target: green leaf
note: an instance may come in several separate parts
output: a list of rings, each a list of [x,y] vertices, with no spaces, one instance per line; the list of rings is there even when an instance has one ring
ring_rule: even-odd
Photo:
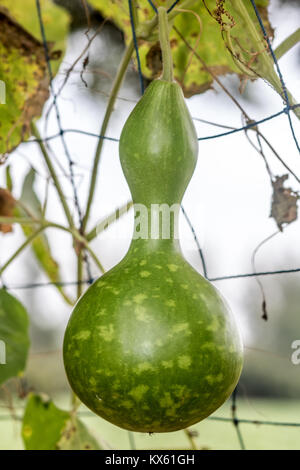
[[[84,423],[77,418],[71,418],[67,424],[64,430],[61,438],[57,445],[58,449],[63,450],[101,450],[102,448],[94,437],[90,433]]]
[[[22,428],[22,436],[26,450],[55,450],[60,439],[61,439],[62,433],[70,417],[68,412],[58,409],[49,399],[45,399],[39,395],[30,395],[28,401],[25,411]]]
[[[220,33],[220,28],[214,17],[210,15],[205,6],[212,12],[216,7],[216,0],[206,0],[205,4],[201,1],[195,1],[189,9],[195,14],[184,12],[178,14],[171,24],[172,28],[170,34],[174,65],[174,75],[176,79],[182,86],[185,96],[190,96],[204,91],[211,87],[213,80],[212,76],[192,51],[196,45],[196,52],[216,76],[231,73],[241,73],[228,52]],[[99,10],[104,17],[111,19],[124,32],[126,44],[132,36],[127,0],[121,0],[114,2],[108,2],[104,0],[90,0],[89,3]],[[160,46],[156,36],[152,35],[151,40],[139,40],[139,50],[143,75],[150,80],[158,77],[161,73],[162,67]],[[155,14],[147,0],[139,0],[138,16],[140,24],[151,19]],[[265,19],[266,24],[268,24],[266,7],[268,0],[259,0],[255,3],[260,7],[264,7],[261,11]],[[173,4],[173,0],[157,0],[154,5],[158,6],[162,5],[168,7]],[[240,29],[239,33],[247,40],[247,30]],[[200,32],[200,39],[198,45],[197,44]],[[180,3],[176,8],[180,8]],[[227,1],[226,5],[231,2]]]
[[[56,59],[51,61],[53,73],[57,72],[66,48],[67,37],[69,30],[70,20],[70,16],[67,11],[50,0],[40,0],[41,9],[46,38],[51,51],[60,51],[60,54],[51,53]],[[24,8],[24,0],[0,0],[0,6],[6,7],[10,14],[23,28],[40,41],[42,41],[42,39],[36,5],[36,0],[25,0],[26,4],[26,8]]]
[[[28,333],[29,322],[27,312],[21,303],[4,289],[0,289],[0,385],[10,378],[17,376],[21,376],[23,374],[25,367],[30,343]]]
[[[48,238],[44,232],[32,241],[32,249],[39,263],[51,282],[58,283],[61,281],[59,265],[53,257],[49,243]],[[34,169],[31,169],[25,178],[23,185],[20,201],[25,207],[29,209],[31,214],[38,220],[42,220],[42,206],[34,190],[35,174]],[[37,229],[39,225],[37,224],[33,224],[29,225],[22,225],[23,231],[27,238],[31,236]],[[58,285],[57,288],[67,302],[72,305],[73,303],[65,294],[61,286]],[[22,217],[27,217],[26,211],[20,208],[18,214]]]
[[[91,436],[85,425],[75,416],[71,413],[57,408],[51,400],[46,397],[34,394],[29,397],[23,420],[22,431],[22,436],[26,450],[100,450],[101,448],[95,438]]]
[[[40,116],[45,102],[49,95],[49,76],[46,63],[44,47],[40,40],[40,33],[35,0],[26,0],[26,8],[24,8],[24,0],[0,0],[0,79],[5,85],[6,92],[5,103],[0,105],[0,156],[9,153],[30,136],[30,124],[32,120]],[[64,44],[68,30],[69,15],[64,10],[56,6],[50,0],[43,0],[42,5],[47,38],[51,41],[57,39],[55,46],[62,50],[66,48]],[[51,58],[62,56],[53,52],[51,44],[49,44]],[[52,63],[55,73],[60,63],[56,59]]]
[[[11,174],[11,166],[9,165],[7,165],[5,171],[6,169],[6,187],[9,192],[12,192],[13,188],[13,182]]]

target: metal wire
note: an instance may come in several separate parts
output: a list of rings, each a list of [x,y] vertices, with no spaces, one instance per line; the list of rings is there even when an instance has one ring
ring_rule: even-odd
[[[293,126],[291,118],[290,113],[291,108],[288,95],[286,86],[276,57],[272,47],[271,43],[264,26],[263,21],[260,15],[257,7],[254,0],[250,0],[253,7],[261,29],[265,40],[267,41],[268,47],[275,65],[281,84],[284,97],[285,101],[287,105],[286,110],[286,114],[287,114],[292,135],[299,153],[300,153],[300,147],[297,140]]]

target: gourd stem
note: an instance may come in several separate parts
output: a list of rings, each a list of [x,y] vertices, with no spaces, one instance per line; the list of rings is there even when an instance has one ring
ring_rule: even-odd
[[[82,294],[82,290],[83,284],[82,286],[83,274],[83,259],[82,250],[80,250],[77,256],[77,299],[79,299]]]
[[[163,70],[162,79],[169,82],[173,82],[173,64],[172,55],[169,37],[169,28],[167,10],[163,7],[159,7],[158,10],[159,32],[159,37],[162,54]]]

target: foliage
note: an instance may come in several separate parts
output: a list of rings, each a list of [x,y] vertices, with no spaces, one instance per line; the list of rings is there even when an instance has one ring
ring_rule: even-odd
[[[57,261],[53,258],[47,235],[43,232],[33,239],[32,244],[33,252],[42,269],[51,281],[56,284],[57,288],[64,297],[67,302],[71,304],[73,303],[64,293],[63,289],[59,284],[61,280],[60,273],[60,269]],[[29,215],[39,221],[44,218],[43,209],[34,189],[35,175],[35,171],[31,168],[29,172],[26,176],[23,185],[20,201],[22,205],[18,210],[18,212],[21,216],[29,218]],[[26,224],[22,225],[23,231],[26,237],[30,239],[39,227],[39,223],[28,225]],[[22,208],[24,206],[26,210]]]
[[[0,188],[0,216],[8,217],[12,217],[13,213],[15,206],[15,200],[9,190],[4,188]],[[9,222],[8,224],[4,223],[0,223],[0,232],[7,233],[12,231],[12,226]]]
[[[71,235],[77,258],[78,297],[80,295],[83,277],[83,260],[87,250],[103,273],[102,265],[88,245],[106,225],[110,225],[129,209],[129,204],[123,207],[100,224],[86,233],[89,211],[84,226],[77,226],[56,172],[55,166],[33,123],[41,114],[49,93],[49,73],[35,0],[0,0],[0,78],[6,82],[6,105],[0,105],[0,163],[5,162],[7,155],[30,136],[33,130],[66,216],[67,224],[63,226],[45,220],[45,211],[34,189],[35,173],[31,168],[24,181],[21,196],[18,200],[12,195],[13,188],[10,167],[6,167],[7,188],[0,188],[0,232],[9,233],[14,223],[19,223],[25,235],[25,242],[0,270],[1,275],[7,266],[31,243],[33,252],[41,268],[57,288],[67,302],[72,303],[59,285],[61,280],[59,264],[53,257],[45,230],[50,227],[64,230]],[[250,2],[238,0],[182,0],[170,14],[170,30],[175,76],[187,96],[203,92],[211,87],[214,79],[227,73],[236,73],[242,80],[242,90],[247,80],[262,77],[282,96],[281,84],[274,70],[274,65]],[[100,445],[77,416],[75,408],[70,411],[61,410],[50,400],[38,395],[29,395],[23,422],[22,435],[26,449],[101,449]],[[1,346],[5,345],[7,364],[0,364],[0,385],[6,384],[7,379],[23,376],[30,344],[28,332],[29,322],[27,312],[20,302],[4,289],[0,289],[0,334]],[[162,64],[155,14],[146,0],[133,1],[133,13],[136,29],[143,75],[150,80],[161,74]],[[88,0],[107,19],[112,20],[124,34],[127,47],[113,86],[100,134],[104,135],[120,87],[133,52],[132,33],[127,0]],[[49,0],[40,0],[42,16],[53,75],[57,72],[64,55],[70,18],[66,11]],[[281,230],[282,224],[293,222],[296,217],[298,193],[283,187],[284,176],[273,181],[273,197],[272,214]],[[267,14],[268,0],[256,0],[265,27],[271,37],[273,33]],[[95,157],[89,201],[92,201],[103,140],[99,138],[99,143]],[[278,47],[278,58],[298,42],[299,29]],[[156,5],[171,5],[174,0],[157,0]],[[299,108],[293,112],[300,117]],[[295,103],[289,93],[290,104]]]
[[[29,321],[27,313],[25,309],[19,301],[4,289],[0,289],[0,340],[4,342],[6,355],[6,364],[0,364],[0,385],[2,384],[10,378],[23,375],[26,363],[29,346],[29,338],[28,333]]]
[[[57,408],[51,400],[41,395],[31,394],[28,399],[23,420],[22,431],[22,435],[25,447],[28,450],[97,450],[101,449],[95,438],[91,436],[86,427],[80,420],[72,415],[72,413]]]
[[[18,145],[29,137],[31,121],[42,113],[43,106],[49,95],[49,78],[45,56],[44,46],[40,41],[39,24],[34,0],[26,0],[26,8],[24,8],[24,0],[0,0],[0,78],[4,80],[6,87],[6,105],[0,106],[0,154],[4,155],[10,152]],[[45,7],[45,14],[46,32],[48,40],[58,39],[57,46],[61,49],[61,53],[51,52],[51,57],[56,59],[56,71],[59,64],[56,58],[61,57],[68,28],[68,16],[63,9],[55,6],[49,0],[41,2]]]
[[[174,65],[174,74],[176,79],[181,85],[187,97],[204,91],[211,87],[213,79],[211,72],[216,76],[239,71],[231,56],[226,50],[226,46],[220,33],[218,25],[214,18],[207,9],[214,11],[216,4],[216,0],[209,0],[205,2],[199,1],[192,1],[188,7],[182,9],[182,13],[175,18],[170,34]],[[90,0],[91,4],[100,11],[103,16],[112,20],[124,32],[126,44],[130,41],[132,34],[127,0],[121,0],[110,3],[105,0]],[[150,40],[140,39],[139,44],[139,51],[141,59],[142,71],[145,77],[149,79],[157,78],[160,74],[162,69],[161,53],[157,35],[153,34]],[[147,0],[140,0],[138,4],[138,16],[139,24],[154,18],[155,13]],[[244,26],[237,22],[235,29],[236,36],[243,44],[248,42],[248,33]],[[268,0],[261,0],[256,3],[261,7],[261,11],[269,28],[267,12]],[[247,9],[257,28],[259,28],[251,3],[247,2]],[[174,1],[157,0],[156,5],[170,6]],[[233,17],[238,14],[235,9],[231,8]],[[232,2],[226,2],[226,6]],[[177,6],[180,12],[180,5]]]

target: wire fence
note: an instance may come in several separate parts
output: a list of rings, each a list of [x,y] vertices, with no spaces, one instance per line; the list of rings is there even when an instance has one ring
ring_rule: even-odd
[[[45,143],[57,139],[61,140],[69,168],[69,177],[73,190],[74,202],[80,226],[82,223],[83,217],[74,177],[74,163],[64,137],[68,133],[81,134],[101,140],[108,140],[114,142],[119,142],[118,138],[97,134],[76,129],[64,129],[62,123],[57,100],[58,97],[53,86],[53,76],[51,65],[40,0],[36,0],[36,5],[50,81],[50,89],[53,101],[59,132],[53,135],[43,137],[41,142]],[[285,114],[287,115],[292,137],[299,152],[300,150],[290,113],[294,109],[300,106],[300,104],[291,105],[289,99],[285,82],[262,19],[254,0],[250,0],[273,61],[282,86],[283,108],[275,113],[257,121],[249,120],[244,127],[232,129],[222,133],[200,137],[199,141],[224,137],[239,132],[245,132],[250,129],[257,129],[257,126]],[[300,422],[285,422],[243,419],[238,417],[238,386],[231,397],[231,418],[213,416],[208,419],[213,421],[231,423],[235,428],[240,449],[246,449],[246,444],[241,429],[241,424],[292,427],[300,427]],[[267,276],[280,274],[299,273],[300,268],[274,270],[258,272],[243,273],[213,277],[209,276],[203,251],[194,228],[184,208],[182,207],[183,214],[192,233],[202,265],[205,278],[213,282],[236,279]],[[52,286],[77,286],[79,281],[69,281],[67,282],[45,282],[14,285],[7,285],[3,283],[3,287],[10,290],[46,288]],[[128,0],[131,27],[137,61],[137,65],[142,95],[144,91],[144,79],[142,74],[138,43],[133,12],[132,0]],[[88,278],[79,283],[90,284],[96,280],[90,275],[91,271],[87,255],[85,256]],[[169,7],[168,12],[172,11],[181,0],[177,0]],[[149,4],[157,14],[157,8],[152,0],[148,0]],[[78,412],[83,416],[92,416],[91,412]],[[0,415],[0,421],[10,418],[6,415]],[[27,142],[40,142],[40,139],[31,139]],[[132,435],[129,440],[134,443]]]

